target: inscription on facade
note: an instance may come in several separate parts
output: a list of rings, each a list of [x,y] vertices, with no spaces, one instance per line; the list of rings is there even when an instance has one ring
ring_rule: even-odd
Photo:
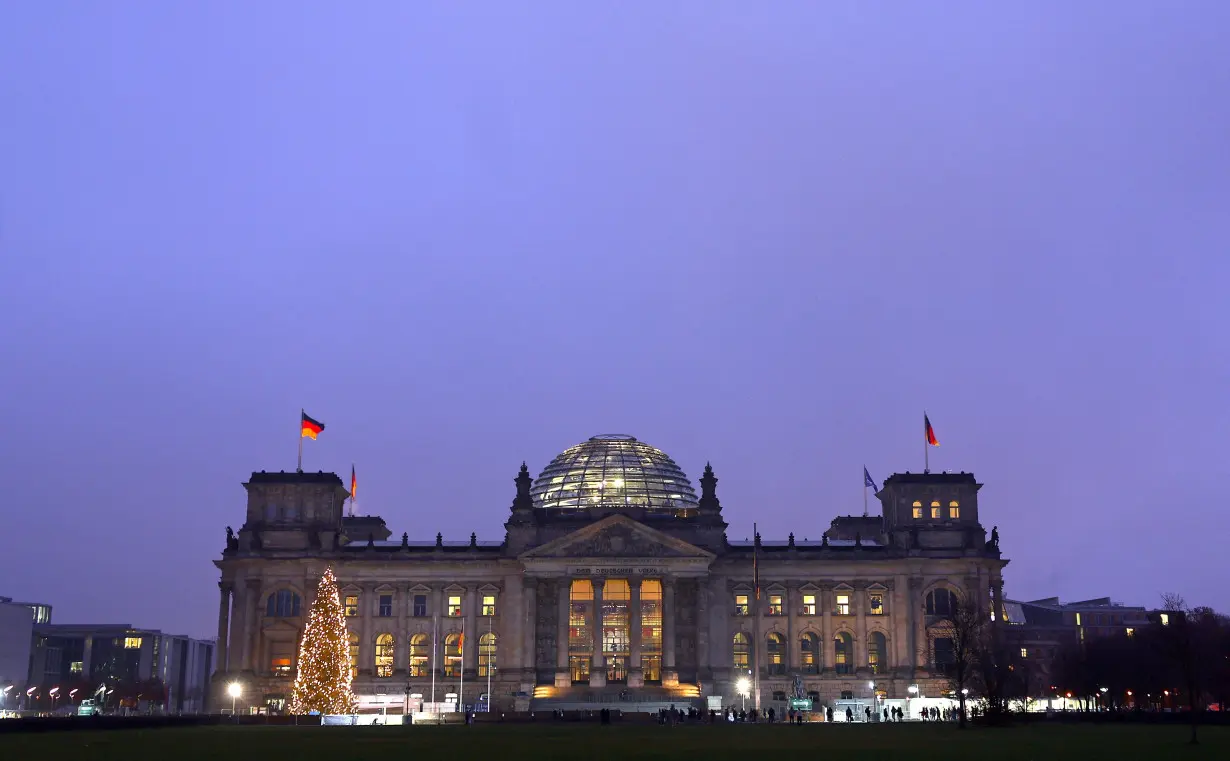
[[[582,577],[587,576],[611,576],[615,577],[628,576],[660,576],[665,573],[665,569],[656,567],[568,567],[567,573],[572,576]]]

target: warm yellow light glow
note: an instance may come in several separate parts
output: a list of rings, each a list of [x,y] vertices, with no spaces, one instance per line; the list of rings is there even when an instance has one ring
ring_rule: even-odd
[[[126,637],[124,641],[124,649],[139,649],[142,644],[142,637]]]
[[[346,625],[344,611],[333,571],[327,567],[322,575],[315,598],[309,612],[300,647],[297,670],[289,708],[290,714],[303,715],[315,711],[326,715],[349,714],[355,712],[356,702],[351,686],[352,674],[350,651],[351,640]]]
[[[912,507],[912,517],[915,519],[922,519],[922,505],[920,501],[914,501]]]
[[[750,691],[750,681],[745,677],[738,679],[736,684],[736,688],[740,695],[747,696]]]
[[[231,682],[228,686],[227,691],[228,695],[233,698],[237,698],[241,696],[242,692],[242,685],[238,682]]]

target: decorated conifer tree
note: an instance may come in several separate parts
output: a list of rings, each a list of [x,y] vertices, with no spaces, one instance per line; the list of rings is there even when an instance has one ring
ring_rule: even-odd
[[[351,687],[351,666],[349,656],[349,640],[336,580],[331,568],[326,568],[320,580],[316,596],[310,609],[299,652],[298,666],[290,706],[291,714],[307,714],[314,711],[324,714],[348,714],[354,712],[356,702]]]

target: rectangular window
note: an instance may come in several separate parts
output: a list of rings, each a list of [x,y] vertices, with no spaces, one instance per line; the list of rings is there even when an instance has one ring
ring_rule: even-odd
[[[1130,627],[1126,628],[1126,635],[1129,639],[1134,637],[1134,628]]]
[[[461,596],[449,596],[447,599],[447,616],[452,617],[460,617],[462,614]]]
[[[428,614],[427,609],[428,605],[427,600],[427,595],[423,594],[416,594],[413,598],[413,616],[418,617],[426,617]]]
[[[769,595],[768,615],[773,616],[779,616],[783,615],[783,599],[782,595]]]
[[[740,616],[745,616],[749,615],[749,600],[748,595],[735,595],[735,615]]]
[[[838,615],[850,615],[850,596],[847,594],[838,594],[836,597],[835,613]]]
[[[496,600],[495,595],[484,595],[482,598],[482,604],[481,615],[485,617],[496,616]]]
[[[883,615],[884,611],[883,606],[883,594],[879,593],[871,593],[869,596],[869,615]]]
[[[142,644],[142,637],[126,637],[124,640],[124,649],[139,649]]]
[[[273,675],[278,676],[289,676],[291,671],[291,659],[288,657],[276,657],[271,659],[271,666],[270,670]]]
[[[812,616],[816,615],[816,599],[815,595],[803,595],[803,615]]]
[[[70,665],[70,672],[73,674],[81,674],[83,671],[83,661],[73,661]]]
[[[1161,613],[1159,617],[1160,623],[1164,626],[1168,626],[1170,621],[1169,620],[1169,613]],[[1078,626],[1079,624],[1079,613],[1078,615]]]
[[[1024,647],[1020,648],[1020,657],[1023,658],[1027,658],[1028,656],[1028,649]]]
[[[393,614],[393,594],[380,594],[378,601],[378,617],[391,617]]]
[[[355,617],[359,615],[358,602],[359,599],[357,595],[346,595],[343,600],[344,614],[347,617]]]

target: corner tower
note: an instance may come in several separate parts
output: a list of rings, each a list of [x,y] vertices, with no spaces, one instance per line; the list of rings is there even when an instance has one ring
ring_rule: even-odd
[[[981,486],[970,473],[908,473],[891,475],[876,496],[882,504],[885,532],[891,545],[908,550],[980,551],[987,547],[986,532],[979,520],[978,492]]]

